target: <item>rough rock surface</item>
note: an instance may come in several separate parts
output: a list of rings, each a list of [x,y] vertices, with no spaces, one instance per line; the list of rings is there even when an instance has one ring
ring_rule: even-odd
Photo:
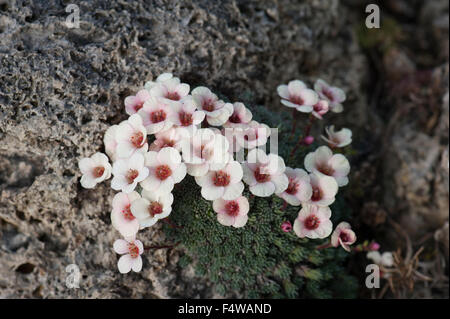
[[[0,0],[0,298],[26,297],[47,298],[86,297],[90,298],[135,297],[154,298],[177,297],[210,297],[215,295],[204,279],[193,280],[193,269],[181,270],[176,265],[181,250],[158,250],[144,256],[144,270],[138,274],[119,275],[116,266],[117,258],[111,247],[118,234],[111,228],[109,215],[113,193],[107,181],[93,191],[82,189],[79,184],[78,159],[103,150],[102,137],[108,126],[119,122],[125,118],[123,99],[162,72],[172,72],[193,86],[206,85],[232,99],[277,108],[276,85],[298,77],[310,82],[320,76],[348,91],[347,114],[355,126],[364,126],[367,115],[362,87],[367,74],[365,60],[356,43],[350,22],[346,20],[346,8],[338,1],[321,0],[293,1],[184,0],[180,1],[77,1],[80,11],[80,28],[68,28],[65,23],[69,1],[43,1]],[[79,290],[66,288],[66,267],[70,264],[77,264],[82,274]],[[164,243],[164,237],[157,227],[145,233],[144,244],[151,245]]]

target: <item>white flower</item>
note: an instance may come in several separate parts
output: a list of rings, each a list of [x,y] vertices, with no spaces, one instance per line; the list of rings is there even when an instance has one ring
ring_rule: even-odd
[[[158,194],[152,191],[144,190],[142,192],[142,197],[134,201],[131,205],[131,210],[133,214],[137,219],[139,221],[140,229],[153,226],[158,220],[166,218],[170,214],[172,209],[171,206],[173,202],[173,195],[170,193],[162,194]]]
[[[198,129],[190,139],[185,140],[182,144],[182,151],[183,159],[187,167],[187,173],[192,176],[202,176],[211,170],[215,171],[223,168],[228,163],[230,156],[228,152],[229,144],[225,137],[211,129]]]
[[[312,195],[310,200],[305,203],[320,206],[328,206],[332,204],[335,200],[336,195],[338,190],[338,186],[336,181],[334,178],[324,175],[320,175],[313,173],[310,174],[310,179],[312,190]]]
[[[228,128],[241,127],[242,125],[249,124],[252,119],[252,114],[250,110],[246,108],[244,104],[240,102],[237,102],[233,104],[233,112],[226,123],[223,124],[223,127]]]
[[[173,74],[171,73],[162,73],[157,77],[156,81],[150,81],[146,82],[144,86],[148,91],[155,86],[173,78]]]
[[[141,182],[141,186],[146,190],[161,194],[169,193],[173,190],[174,184],[179,183],[186,176],[186,168],[185,164],[181,162],[181,157],[178,151],[174,148],[170,147],[166,147],[157,152],[151,151],[145,154],[145,166],[150,170],[147,178]]]
[[[198,125],[203,121],[205,117],[205,113],[202,111],[198,111],[197,107],[194,103],[192,98],[185,98],[179,103],[172,105],[172,113],[168,119],[175,125],[181,127],[192,129]]]
[[[188,95],[190,90],[190,86],[186,83],[182,83],[178,77],[171,77],[171,74],[163,74],[158,78],[156,83],[148,85],[150,94],[153,98],[154,97],[163,99],[166,103],[173,104],[178,102]],[[163,75],[163,79],[159,78]]]
[[[308,113],[312,111],[314,106],[318,101],[318,97],[317,93],[310,89],[308,89],[304,82],[299,80],[289,81],[288,85],[280,85],[277,87],[278,95],[282,98],[281,103],[288,107],[295,108],[301,112]]]
[[[141,117],[137,114],[132,114],[128,120],[121,123],[116,130],[116,139],[117,143],[116,150],[116,154],[118,158],[127,158],[134,154],[136,151],[144,153],[148,150],[147,138],[146,140],[147,133],[145,127],[143,126]]]
[[[148,168],[144,166],[144,156],[140,153],[134,153],[130,158],[126,159],[120,159],[114,162],[112,172],[114,176],[111,183],[111,187],[115,190],[120,190],[127,194],[132,192],[135,188],[138,182],[142,181],[148,176],[149,172]]]
[[[108,157],[105,154],[97,152],[89,158],[84,158],[79,161],[78,165],[81,172],[83,174],[80,181],[82,187],[90,189],[90,188],[94,188],[96,184],[110,178],[111,174],[111,166],[109,163]]]
[[[326,175],[335,178],[339,186],[343,186],[347,185],[349,180],[347,176],[350,171],[350,166],[349,162],[343,154],[337,154],[333,155],[333,153],[329,147],[325,146],[321,146],[314,152],[309,153],[305,158],[304,163],[306,170],[314,173]]]
[[[321,207],[313,205],[305,205],[299,212],[298,216],[294,223],[293,227],[294,231],[298,237],[302,238],[306,237],[311,239],[326,238],[331,234],[332,230],[332,223],[330,220],[331,215],[331,211],[329,207]]]
[[[323,117],[321,117],[329,111],[329,102],[326,100],[320,100],[313,106],[313,110],[312,112],[313,116],[314,116],[319,119],[323,119]]]
[[[333,247],[338,247],[340,244],[346,251],[350,252],[351,250],[349,246],[353,244],[356,240],[356,236],[355,234],[351,229],[351,227],[349,223],[345,222],[341,222],[341,223],[337,225],[332,235],[331,239],[331,243]]]
[[[232,200],[217,199],[213,201],[213,209],[217,214],[217,218],[220,224],[227,226],[232,226],[236,228],[243,227],[247,223],[248,217],[249,207],[249,203],[246,197],[242,196]]]
[[[215,200],[221,198],[227,200],[231,200],[235,199],[241,195],[244,189],[244,186],[242,182],[243,171],[241,165],[236,161],[231,161],[222,169],[214,171],[210,171],[206,174],[195,178],[198,185],[202,187],[201,192],[202,196],[207,200]]]
[[[381,255],[379,251],[371,251],[367,253],[367,258],[373,261],[375,264],[380,265],[387,267],[392,267],[394,264],[394,260],[393,256],[391,252],[385,252]]]
[[[113,126],[109,127],[105,133],[103,141],[104,141],[105,151],[108,156],[112,161],[116,161],[116,151],[117,145],[116,136],[116,132],[119,125],[111,125]]]
[[[132,213],[130,208],[132,202],[140,198],[140,195],[134,191],[128,194],[121,192],[116,194],[113,199],[112,204],[111,221],[114,228],[120,232],[123,237],[128,238],[135,236],[139,229],[139,222]]]
[[[350,129],[344,128],[336,132],[333,125],[330,126],[325,128],[328,137],[326,137],[322,135],[321,138],[327,142],[332,147],[336,147],[341,148],[350,145],[352,142],[352,132]]]
[[[251,121],[249,124],[244,127],[237,127],[233,130],[236,137],[236,141],[240,146],[242,148],[252,149],[256,147],[265,145],[271,132],[270,128],[265,124],[261,124],[255,121]]]
[[[169,119],[172,112],[171,105],[161,99],[152,97],[144,103],[144,107],[137,112],[141,117],[148,134],[153,134],[167,130],[171,128],[173,124]]]
[[[122,255],[119,259],[118,264],[118,268],[120,273],[128,273],[131,269],[135,272],[140,272],[142,268],[142,259],[140,255],[144,252],[144,248],[142,242],[138,240],[131,239],[129,240],[119,239],[114,242],[113,248],[115,252]]]
[[[242,164],[243,170],[243,179],[245,183],[249,185],[250,192],[255,195],[261,197],[267,197],[275,193],[281,193],[285,191],[290,183],[285,173],[285,164],[282,158],[274,154],[266,155],[261,149],[253,149],[248,154],[247,161]]]
[[[206,118],[208,123],[213,126],[220,126],[224,124],[233,113],[233,105],[230,103],[226,103],[223,101],[218,99],[217,95],[211,92],[208,88],[204,87],[196,87],[192,92],[192,96],[197,107],[201,110],[206,114]]]
[[[321,99],[326,99],[329,103],[330,108],[332,112],[339,113],[343,111],[343,107],[342,102],[346,101],[346,96],[343,90],[339,88],[331,86],[323,80],[319,79],[314,83],[314,89],[318,94]]]
[[[132,115],[136,113],[142,108],[145,101],[149,99],[150,95],[148,91],[148,90],[143,89],[145,90],[141,90],[135,95],[137,96],[130,96],[126,97],[124,101],[126,113],[130,115]]]
[[[299,206],[303,202],[309,201],[312,195],[312,188],[310,182],[310,178],[307,172],[302,169],[297,168],[293,169],[289,167],[286,167],[285,174],[287,175],[289,182],[287,189],[281,193],[277,193],[277,195],[285,200],[289,204],[295,206]]]
[[[155,151],[157,152],[166,147],[174,147],[177,151],[181,151],[182,143],[183,139],[189,134],[181,128],[175,128],[173,127],[163,132],[157,133],[155,135],[156,138],[149,148],[150,151]]]

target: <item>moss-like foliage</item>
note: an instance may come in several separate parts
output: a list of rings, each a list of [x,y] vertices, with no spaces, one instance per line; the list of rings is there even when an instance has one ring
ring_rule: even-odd
[[[252,298],[268,297],[273,298],[353,298],[356,293],[356,283],[354,278],[347,275],[343,265],[348,254],[342,249],[315,249],[328,240],[311,240],[298,238],[294,232],[284,233],[281,229],[282,222],[288,220],[293,223],[300,208],[289,206],[283,210],[283,200],[275,196],[264,198],[252,196],[246,187],[244,194],[250,201],[249,219],[244,228],[226,227],[217,222],[216,215],[212,208],[212,203],[203,199],[200,194],[200,188],[191,176],[187,176],[184,181],[175,187],[173,209],[170,217],[173,222],[183,228],[165,227],[166,233],[171,240],[182,243],[187,249],[188,254],[180,259],[179,265],[183,267],[194,260],[197,273],[206,276],[215,283],[219,293],[229,295],[236,293]],[[299,150],[292,160],[288,157],[299,135],[289,140],[291,124],[290,114],[270,112],[265,108],[252,109],[255,120],[279,128],[279,153],[285,160],[288,167],[303,167],[304,154],[315,148]],[[332,220],[335,225],[343,219],[348,220],[349,214],[340,195],[331,208],[333,213]]]

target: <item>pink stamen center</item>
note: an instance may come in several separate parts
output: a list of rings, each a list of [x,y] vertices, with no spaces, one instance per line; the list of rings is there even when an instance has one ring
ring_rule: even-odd
[[[173,140],[168,139],[164,139],[163,142],[162,147],[160,148],[169,147],[173,147],[175,143]]]
[[[239,204],[235,201],[230,201],[225,205],[225,209],[227,214],[234,217],[238,215],[239,213]]]
[[[93,169],[93,174],[94,178],[101,178],[99,177],[103,176],[105,169],[103,166],[98,166]]]
[[[302,105],[304,104],[304,101],[302,97],[298,96],[290,96],[290,99],[289,99],[293,104]]]
[[[130,169],[127,173],[126,178],[128,183],[131,184],[135,181],[134,180],[138,177],[139,173],[138,171],[134,169]]]
[[[259,136],[258,131],[259,133],[259,129],[257,128],[253,128],[255,129],[249,129],[245,131],[244,140],[249,141],[249,140],[252,141],[258,140]]]
[[[219,171],[214,174],[213,181],[214,185],[219,187],[222,186],[228,186],[230,182],[230,176],[226,173],[222,171]]]
[[[241,119],[238,113],[236,112],[235,111],[229,119],[230,122],[233,123],[237,123],[235,124],[242,123]]]
[[[161,214],[163,212],[163,208],[161,204],[157,202],[152,202],[149,207],[148,210],[150,215],[153,217],[156,215]]]
[[[202,109],[206,111],[210,112],[214,111],[215,107],[215,104],[213,100],[211,99],[204,99],[202,103]]]
[[[257,168],[254,172],[254,176],[258,183],[263,183],[269,181],[270,181],[270,176],[269,174],[265,174],[261,173],[261,168]]]
[[[335,171],[331,166],[325,164],[317,167],[317,170],[323,174],[329,176],[333,176],[333,175]]]
[[[339,237],[343,243],[349,242],[350,238],[347,233],[343,232],[341,232],[339,236]]]
[[[165,97],[170,100],[177,101],[181,100],[180,99],[180,95],[176,92],[168,92]]]
[[[130,139],[132,144],[135,148],[139,148],[143,146],[144,138],[144,136],[142,132],[138,132],[134,134],[133,134]]]
[[[157,110],[159,111],[155,111],[150,114],[150,118],[152,122],[153,123],[157,123],[161,122],[165,120],[167,115],[166,114],[164,110]]]
[[[155,168],[155,174],[158,179],[163,180],[167,179],[168,177],[172,175],[172,171],[168,165],[161,165]]]
[[[135,104],[134,107],[134,108],[136,112],[138,111],[143,107],[144,103],[145,102],[139,102]]]
[[[298,192],[299,184],[295,182],[295,180],[291,178],[289,178],[289,184],[287,190],[286,188],[286,193],[291,194],[289,195],[294,195]]]
[[[128,245],[129,253],[132,258],[137,258],[139,255],[139,250],[138,246],[133,243],[129,243]]]
[[[304,221],[304,225],[306,229],[311,230],[317,229],[319,227],[320,221],[318,217],[314,215],[309,215]]]
[[[182,126],[188,126],[192,125],[193,121],[192,114],[184,112],[180,112],[182,113],[179,113],[179,118]]]
[[[323,195],[321,189],[317,187],[313,187],[313,191],[311,199],[313,201],[319,201],[321,200]]]
[[[330,90],[326,88],[325,87],[322,91],[325,96],[331,101],[335,100],[334,99],[334,96],[331,90]]]
[[[123,215],[125,219],[130,220],[130,221],[135,219],[134,215],[132,214],[130,206],[132,205],[127,205],[122,211]]]

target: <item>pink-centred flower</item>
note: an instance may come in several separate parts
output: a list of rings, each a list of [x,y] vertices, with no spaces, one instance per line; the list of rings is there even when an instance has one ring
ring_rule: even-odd
[[[217,214],[217,218],[219,223],[225,226],[231,226],[237,228],[244,227],[248,220],[249,204],[247,197],[241,196],[233,200],[217,199],[213,201],[213,209]]]
[[[116,152],[117,158],[128,158],[136,152],[144,153],[148,150],[147,137],[147,131],[143,125],[142,118],[138,114],[134,114],[129,117],[127,121],[121,122],[116,131],[116,143],[117,141]]]
[[[190,139],[185,139],[182,145],[182,156],[187,168],[187,173],[192,176],[197,177],[205,175],[209,171],[216,171],[223,168],[228,163],[230,158],[229,149],[229,141],[221,134],[212,129],[198,129]]]
[[[236,141],[241,148],[252,149],[256,147],[262,146],[266,144],[271,133],[270,128],[266,124],[255,122],[257,121],[252,121],[244,126],[234,128],[234,134],[236,137]]]
[[[331,215],[331,211],[329,207],[321,207],[314,205],[305,205],[299,212],[298,216],[294,223],[294,231],[298,237],[302,238],[306,237],[312,239],[326,238],[331,234],[332,230],[332,223],[330,220]]]
[[[175,184],[181,182],[184,178],[186,174],[186,165],[181,161],[181,157],[178,151],[174,148],[170,147],[166,147],[157,152],[150,151],[145,154],[145,165],[149,171],[148,177],[141,182],[141,186],[146,190],[159,194],[166,194],[171,192]]]
[[[159,98],[165,100],[163,101],[172,105],[178,103],[189,94],[190,87],[187,83],[182,83],[178,77],[170,77],[171,73],[168,73],[163,76],[166,78],[162,79],[158,78],[156,82],[148,86],[150,94],[153,97]]]
[[[244,189],[244,185],[242,182],[243,171],[241,165],[236,161],[230,161],[226,166],[221,169],[214,171],[210,171],[202,176],[195,177],[196,182],[201,188],[201,195],[207,200],[215,200],[221,198],[227,200],[231,200],[235,199],[241,195]]]
[[[297,109],[299,112],[309,113],[313,111],[313,107],[318,101],[318,95],[315,91],[308,88],[305,83],[299,80],[293,80],[288,83],[288,85],[279,85],[276,90],[281,98],[281,103],[288,107]]]
[[[185,132],[183,128],[177,128],[173,127],[168,130],[155,134],[155,139],[151,145],[150,143],[149,150],[151,151],[155,151],[157,152],[166,147],[174,147],[177,151],[181,151],[182,143],[184,139],[189,137],[188,132]]]
[[[130,96],[126,97],[124,101],[126,113],[129,115],[132,115],[138,112],[143,106],[146,101],[150,98],[150,94],[148,90],[144,89],[139,91],[138,91],[136,95],[134,96]]]
[[[308,204],[311,204],[324,207],[330,205],[335,202],[335,197],[337,193],[338,189],[338,185],[335,179],[331,177],[320,174],[312,173],[308,176],[310,176],[310,181],[312,189],[312,195],[309,201],[305,202]]]
[[[302,202],[306,202],[310,200],[312,195],[312,189],[310,181],[310,177],[308,173],[304,170],[299,168],[294,169],[289,167],[286,167],[285,173],[288,178],[289,182],[288,186],[285,191],[281,193],[277,193],[277,195],[285,200],[289,204],[293,206],[299,206]]]
[[[289,180],[285,173],[285,169],[286,169],[284,161],[280,156],[273,154],[265,154],[265,152],[260,149],[252,149],[247,156],[247,161],[242,164],[243,170],[243,180],[249,187],[250,192],[255,195],[261,197],[266,197],[270,196],[274,193],[281,193],[285,191],[289,184]]]
[[[83,175],[82,176],[80,182],[82,187],[90,189],[95,187],[97,183],[99,183],[105,180],[110,178],[112,169],[107,156],[103,153],[97,152],[90,157],[81,159],[78,164],[80,170]]]
[[[229,128],[240,127],[245,126],[245,125],[250,123],[252,119],[252,115],[251,111],[242,103],[240,102],[235,102],[233,105],[233,113],[223,125],[224,128]]]
[[[137,112],[141,116],[143,124],[146,129],[148,134],[153,134],[167,130],[171,128],[173,124],[169,119],[173,111],[171,105],[165,101],[158,98],[152,97],[144,103],[144,107]]]
[[[189,129],[193,132],[194,128],[201,124],[205,117],[205,113],[201,110],[197,110],[197,107],[191,97],[182,100],[178,103],[172,106],[172,112],[169,119],[175,126],[184,128]]]
[[[331,243],[333,247],[338,247],[339,245],[345,249],[346,251],[350,252],[351,250],[349,246],[356,242],[356,237],[355,233],[351,230],[351,227],[349,223],[345,222],[340,222],[336,227],[331,237]]]
[[[172,208],[172,204],[174,199],[171,193],[162,194],[158,194],[152,191],[142,190],[142,197],[134,201],[131,205],[131,210],[133,214],[137,219],[139,223],[141,229],[153,226],[158,220],[168,217],[171,212]]]
[[[142,181],[147,177],[149,173],[149,169],[144,166],[144,156],[140,153],[134,153],[130,158],[117,160],[117,161],[113,163],[113,167],[112,172],[114,176],[111,182],[111,186],[114,190],[121,191],[128,194],[132,192],[135,188],[137,184]]]
[[[211,92],[209,88],[203,87],[197,87],[191,92],[194,102],[199,110],[203,111],[206,115],[206,119],[209,125],[216,126],[220,126],[224,124],[229,118],[233,112],[233,105],[230,103],[226,103],[223,101],[218,99],[217,95]]]
[[[325,146],[321,146],[314,151],[306,155],[304,161],[304,165],[307,170],[312,173],[321,174],[332,177],[336,180],[338,186],[343,186],[347,185],[349,181],[348,176],[350,169],[350,163],[344,155],[340,154],[334,154],[329,147]]]
[[[328,101],[331,112],[339,113],[343,111],[343,107],[342,103],[346,100],[346,96],[345,92],[341,89],[330,85],[322,79],[318,79],[314,85],[314,89],[318,94],[320,98]]]
[[[130,238],[136,235],[139,229],[139,223],[138,221],[131,211],[131,206],[132,202],[133,202],[141,197],[137,192],[134,191],[128,194],[121,192],[117,193],[114,197],[112,203],[111,221],[114,228],[119,231],[121,235],[125,238]]]
[[[321,136],[322,139],[328,143],[330,147],[335,148],[341,148],[350,145],[352,142],[352,132],[351,130],[347,128],[343,128],[340,130],[336,131],[334,125],[332,125],[325,128],[325,129],[327,136]]]
[[[118,266],[119,272],[124,274],[129,272],[132,270],[135,272],[140,272],[142,268],[142,261],[141,254],[144,252],[144,248],[142,242],[138,240],[132,239],[124,240],[126,239],[117,239],[113,245],[114,251],[118,254],[122,255],[118,261]]]

